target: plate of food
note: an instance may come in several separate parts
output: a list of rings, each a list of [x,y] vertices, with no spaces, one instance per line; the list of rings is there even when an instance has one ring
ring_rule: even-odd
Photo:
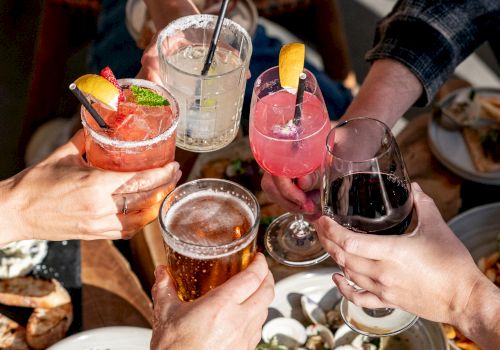
[[[73,333],[78,330],[81,325],[81,291],[79,241],[50,242],[37,240],[26,240],[8,244],[0,249],[0,349],[44,349],[63,338],[68,333]]]
[[[449,344],[440,324],[420,319],[408,330],[396,336],[379,338],[372,338],[357,334],[344,324],[339,313],[338,307],[341,296],[331,278],[332,274],[339,271],[338,268],[322,268],[294,274],[276,283],[275,290],[275,297],[270,306],[268,319],[263,327],[262,340],[257,349],[261,350],[314,349],[357,349],[386,350],[392,349],[411,350],[423,349],[434,350],[449,349]]]
[[[468,180],[491,185],[500,185],[500,90],[487,88],[463,88],[454,91],[443,98],[436,106],[436,111],[429,125],[428,130],[430,147],[433,153],[440,162],[456,174]]]
[[[478,266],[494,284],[500,287],[500,219],[500,202],[490,204],[477,207],[462,213],[448,222],[449,226],[452,230],[468,249]],[[470,350],[479,349],[474,343],[465,337],[457,330],[452,327],[447,327],[447,334],[450,339],[453,339],[458,348]]]
[[[48,348],[48,350],[65,350],[69,349],[76,350],[138,350],[149,349],[152,333],[152,329],[138,327],[124,326],[113,326],[111,327],[103,327],[81,332],[66,338]]]

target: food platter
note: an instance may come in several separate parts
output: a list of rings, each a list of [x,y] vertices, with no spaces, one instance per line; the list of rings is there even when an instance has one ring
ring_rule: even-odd
[[[301,298],[304,294],[320,305],[322,309],[326,310],[330,309],[337,303],[340,298],[340,294],[332,281],[331,277],[333,273],[339,272],[338,268],[322,268],[299,273],[290,276],[276,283],[275,290],[275,297],[269,308],[269,314],[267,322],[278,317],[286,317],[293,318],[306,325],[306,319],[302,312],[301,303]],[[399,335],[409,343],[411,349],[449,349],[449,345],[445,338],[442,328],[439,324],[422,319],[419,319],[415,325],[407,331]]]
[[[94,329],[78,333],[64,339],[48,348],[48,350],[65,350],[69,349],[76,350],[138,350],[149,349],[152,333],[151,329],[137,327],[119,326],[113,327],[106,327]]]
[[[492,185],[500,185],[500,171],[488,172],[481,172],[477,170],[470,155],[469,150],[460,129],[448,129],[438,122],[438,116],[433,116],[428,126],[429,145],[433,153],[438,160],[450,170],[461,177],[468,180],[480,183]],[[463,88],[455,91],[444,97],[436,106],[439,111],[450,105],[457,95],[469,92],[471,88]],[[500,90],[487,88],[474,88],[475,93],[480,96],[498,96],[500,99]]]

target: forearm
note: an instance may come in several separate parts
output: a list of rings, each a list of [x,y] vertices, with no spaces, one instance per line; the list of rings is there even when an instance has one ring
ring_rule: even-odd
[[[145,0],[149,13],[154,23],[157,30],[159,31],[162,29],[172,21],[180,17],[199,13],[199,11],[195,5],[193,4],[191,0],[165,0],[161,1],[157,0]]]
[[[461,332],[480,346],[483,350],[497,349],[500,342],[500,289],[484,276],[480,280],[474,288],[467,304],[467,308],[463,314],[458,316],[457,325]]]
[[[0,181],[0,224],[2,228],[0,235],[0,248],[5,245],[14,241],[25,239],[25,237],[21,237],[19,226],[23,226],[19,222],[18,217],[15,213],[16,211],[15,196],[12,195],[15,183],[12,178],[6,180]]]
[[[395,124],[398,119],[412,106],[422,93],[422,85],[415,75],[405,66],[397,61],[390,59],[382,59],[374,62],[370,69],[368,74],[363,83],[359,92],[345,113],[341,120],[346,120],[356,117],[371,117],[382,121],[391,127]]]

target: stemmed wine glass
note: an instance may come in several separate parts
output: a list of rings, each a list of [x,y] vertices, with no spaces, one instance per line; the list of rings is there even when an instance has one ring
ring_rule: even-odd
[[[327,138],[325,158],[323,164],[322,195],[323,214],[330,216],[338,223],[351,230],[362,233],[384,235],[397,235],[405,233],[412,219],[413,201],[409,178],[396,141],[389,128],[383,123],[375,119],[367,118],[354,118],[339,124],[332,129]],[[399,333],[407,329],[415,323],[418,317],[402,310],[385,308],[374,309],[360,308],[342,297],[341,306],[341,315],[348,326],[359,333],[371,336],[387,336]],[[353,288],[361,289],[353,283]]]
[[[302,77],[305,88],[302,103],[296,104],[297,91],[293,91],[283,88],[280,84],[278,67],[273,67],[262,73],[256,80],[253,91],[250,114],[249,140],[253,155],[260,166],[270,174],[294,179],[308,174],[320,168],[324,154],[324,145],[330,126],[327,110],[317,81],[311,72],[305,69]],[[306,266],[315,264],[327,258],[328,254],[322,248],[314,228],[299,214],[286,213],[273,221],[266,231],[264,239],[266,249],[273,258],[281,263],[291,266]],[[296,110],[300,110],[300,118],[297,118]]]

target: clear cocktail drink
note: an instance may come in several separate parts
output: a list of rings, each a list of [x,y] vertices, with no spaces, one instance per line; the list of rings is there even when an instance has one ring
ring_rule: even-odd
[[[256,251],[256,237],[259,220],[259,206],[254,196],[244,188],[230,181],[211,179],[202,179],[187,183],[177,188],[167,196],[160,211],[160,222],[165,243],[167,259],[167,268],[175,282],[179,298],[184,301],[194,300],[221,284],[234,275],[246,268],[253,259]]]
[[[177,131],[177,146],[190,151],[205,152],[219,149],[230,143],[235,137],[238,131],[246,82],[246,72],[252,49],[251,40],[247,32],[235,22],[225,19],[212,64],[206,75],[201,74],[209,48],[217,17],[209,15],[195,15],[181,18],[169,24],[159,35],[157,45],[159,53],[161,78],[164,84],[177,98],[180,109],[180,119]]]
[[[110,127],[109,129],[101,129],[83,106],[81,112],[82,123],[84,127],[86,154],[87,161],[91,166],[104,169],[118,171],[138,171],[162,166],[174,160],[175,149],[176,127],[178,120],[178,109],[177,102],[167,90],[151,82],[138,79],[122,79],[118,81],[123,90],[125,100],[120,103],[116,112],[98,102],[92,103],[94,107]],[[169,101],[167,106],[148,106],[138,104],[131,90],[132,85],[151,90]]]
[[[303,101],[301,122],[299,126],[293,125],[296,95],[285,90],[281,90],[257,100],[253,108],[250,132],[250,142],[253,154],[260,166],[268,172],[276,176],[281,176],[292,178],[304,176],[319,168],[324,157],[324,144],[330,128],[330,123],[323,104],[318,98],[309,92],[305,92]]]

